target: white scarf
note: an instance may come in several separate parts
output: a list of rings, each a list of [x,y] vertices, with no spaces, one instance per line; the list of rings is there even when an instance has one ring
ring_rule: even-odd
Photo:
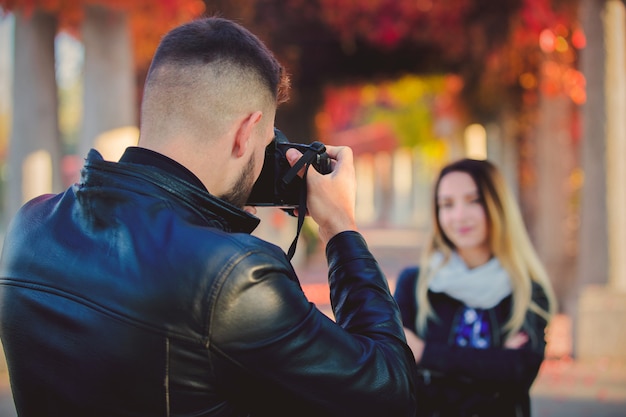
[[[443,265],[444,257],[442,253],[436,252],[431,259],[430,266],[435,272],[429,284],[429,290],[438,293],[444,293],[463,302],[467,307],[486,309],[493,307],[513,292],[508,274],[500,264],[499,260],[494,257],[484,264],[470,270],[456,252],[452,252],[449,261]]]

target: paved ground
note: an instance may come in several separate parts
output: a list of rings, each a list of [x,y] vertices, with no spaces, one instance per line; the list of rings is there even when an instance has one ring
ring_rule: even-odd
[[[571,359],[571,335],[569,318],[559,315],[554,322],[551,330],[548,335],[548,359],[544,362],[537,379],[531,390],[533,417],[626,417],[626,363],[604,360],[585,363]],[[406,265],[417,262],[418,257],[417,248],[423,238],[417,231],[381,230],[363,231],[372,251],[377,258],[393,289],[398,272]],[[326,265],[321,250],[307,262],[294,259],[304,290],[311,301],[327,314],[331,314],[328,302],[328,287],[326,277]],[[6,372],[0,372],[0,417],[16,417]]]
[[[557,360],[553,359],[544,362],[537,380],[531,390],[533,417],[626,417],[626,367],[624,363],[611,363],[604,361],[597,361],[593,363],[582,363],[567,359]]]

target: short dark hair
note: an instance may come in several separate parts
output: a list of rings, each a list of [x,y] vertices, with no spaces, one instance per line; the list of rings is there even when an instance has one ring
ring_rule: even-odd
[[[210,64],[219,60],[224,60],[242,68],[253,69],[271,92],[277,103],[281,103],[287,100],[289,87],[289,78],[285,70],[264,43],[248,30],[235,22],[223,18],[213,17],[208,17],[189,22],[174,29],[165,35],[155,53],[148,74],[148,79],[153,71],[162,65],[180,64],[184,65],[201,64]]]

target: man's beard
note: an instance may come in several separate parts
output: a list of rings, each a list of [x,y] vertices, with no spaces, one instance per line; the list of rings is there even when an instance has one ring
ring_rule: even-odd
[[[253,177],[255,164],[253,156],[251,155],[250,159],[238,178],[233,187],[230,191],[219,197],[223,200],[239,208],[243,208],[248,200],[255,181]]]

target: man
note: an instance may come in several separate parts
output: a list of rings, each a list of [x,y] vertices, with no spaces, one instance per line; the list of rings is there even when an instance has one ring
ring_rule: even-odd
[[[356,229],[354,213],[355,183],[351,150],[343,147],[327,147],[334,171],[327,175],[308,170],[308,208],[326,245],[332,301],[337,322],[329,319],[306,300],[291,264],[282,250],[249,234],[259,220],[242,208],[262,167],[266,146],[272,141],[276,107],[285,97],[286,77],[281,66],[258,39],[241,26],[224,19],[207,18],[173,29],[160,43],[147,78],[142,106],[139,147],[128,148],[118,163],[104,161],[95,150],[88,155],[80,182],[62,194],[41,196],[23,206],[6,235],[0,267],[0,329],[19,416],[409,416],[414,413],[413,380],[415,361],[405,342],[397,308],[379,268]],[[292,166],[301,154],[291,149],[287,155]]]

